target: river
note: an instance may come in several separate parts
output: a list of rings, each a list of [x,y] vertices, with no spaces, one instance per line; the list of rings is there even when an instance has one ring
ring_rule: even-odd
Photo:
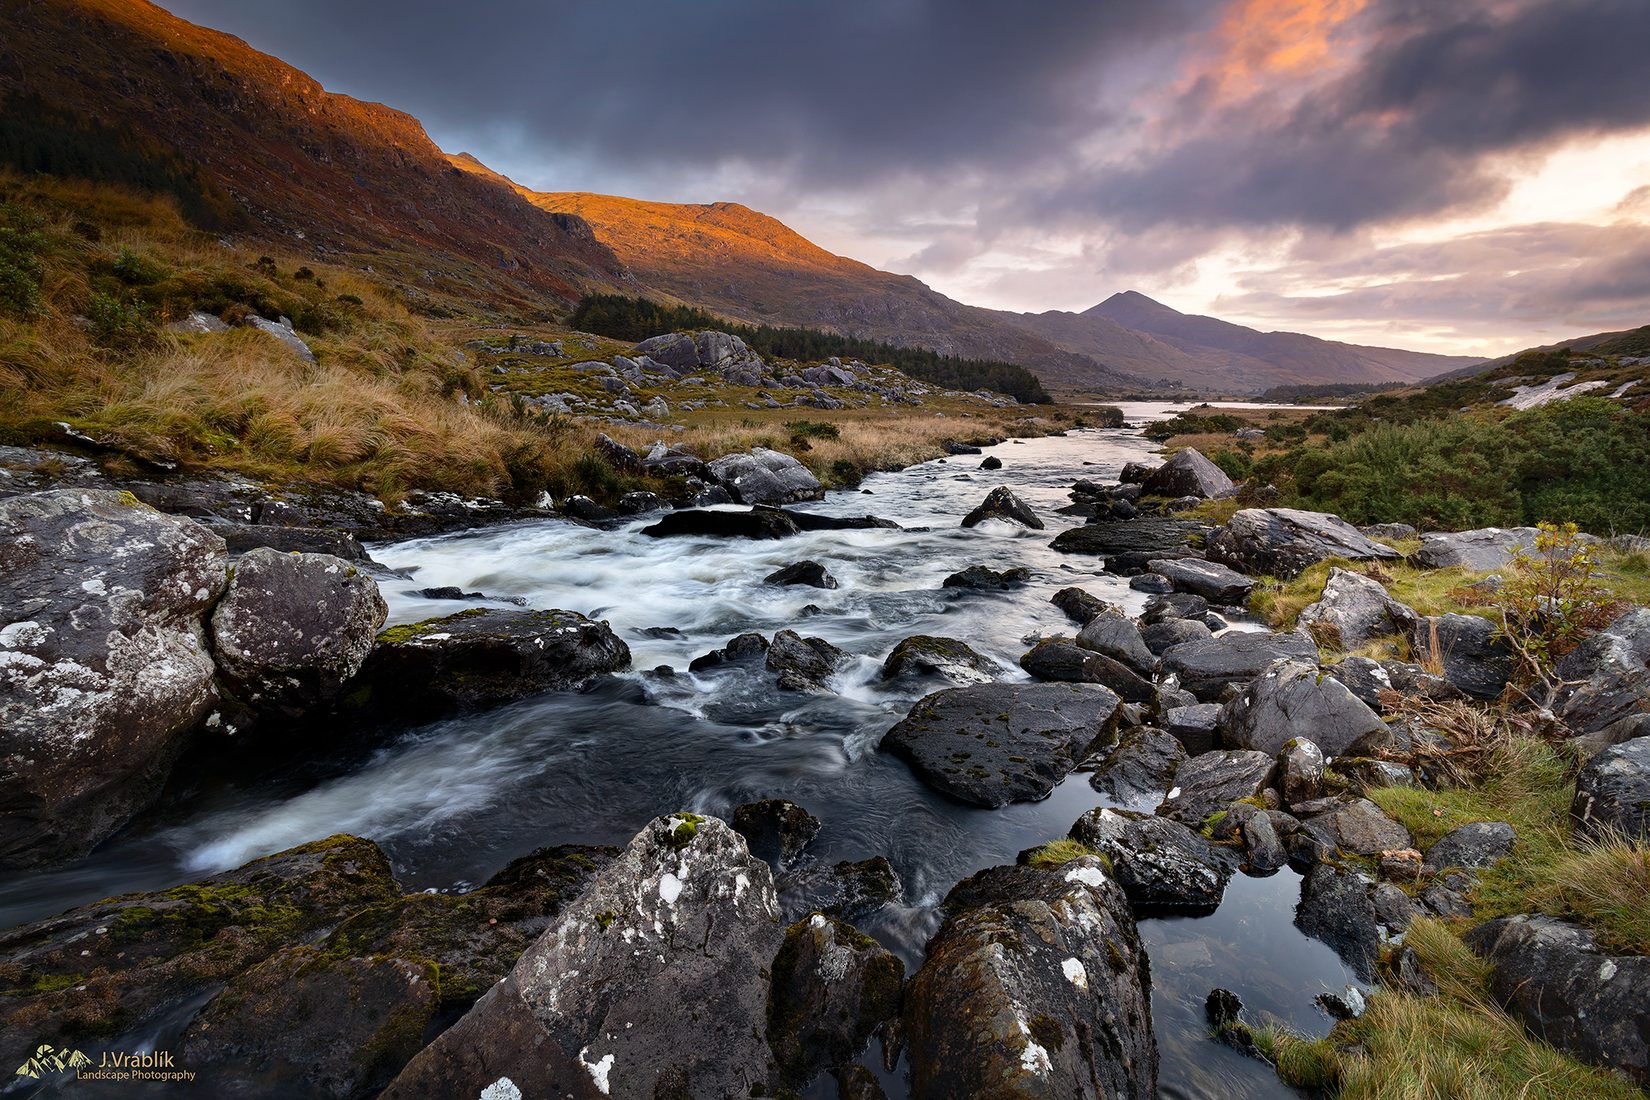
[[[452,613],[455,604],[420,598],[415,589],[450,585],[605,618],[633,650],[633,671],[583,694],[552,694],[414,729],[342,766],[293,769],[254,782],[201,779],[189,800],[150,816],[75,866],[16,876],[0,887],[0,924],[8,926],[119,892],[169,886],[339,831],[370,837],[383,846],[408,889],[464,889],[536,847],[560,843],[623,843],[655,815],[681,809],[725,817],[739,803],[770,796],[793,799],[824,821],[809,853],[826,861],[887,855],[900,875],[906,900],[861,924],[914,968],[936,923],[935,905],[958,879],[1065,833],[1080,813],[1107,802],[1077,773],[1041,802],[985,811],[953,802],[917,781],[904,763],[876,750],[879,737],[910,708],[916,689],[889,689],[877,677],[881,661],[899,640],[915,633],[955,636],[1004,664],[1006,679],[1025,680],[1015,663],[1034,637],[1073,629],[1048,599],[1059,588],[1077,584],[1135,614],[1146,599],[1089,558],[1056,554],[1048,542],[1070,520],[1054,514],[1075,479],[1115,480],[1122,465],[1154,453],[1135,428],[1085,431],[988,447],[1003,469],[981,472],[979,456],[958,456],[867,478],[861,491],[840,491],[804,509],[836,515],[873,513],[904,524],[905,530],[820,531],[778,541],[648,538],[643,517],[609,533],[547,520],[372,547],[373,557],[412,578],[381,580],[393,623]],[[1322,1035],[1330,1025],[1311,998],[1357,982],[1332,951],[1292,927],[1300,877],[1288,868],[1269,878],[1234,877],[1221,908],[1212,916],[1141,921],[1152,964],[1153,1009],[1162,1055],[1159,1094],[1170,1099],[1294,1096],[1269,1069],[1209,1039],[1201,1005],[1216,985],[1236,990],[1253,1016],[1271,1015],[1305,1032]],[[858,656],[826,696],[780,692],[759,668],[687,674],[688,661],[742,632],[788,629],[823,638]],[[994,522],[966,531],[957,522],[995,485],[1007,484],[1049,521],[1042,533]],[[1030,586],[1001,595],[941,589],[942,578],[971,564],[1031,569]],[[841,581],[836,590],[764,585],[768,572],[811,557]],[[1123,404],[1131,424],[1170,414],[1165,402]],[[905,1085],[867,1056],[893,1097],[906,1095]],[[807,1095],[832,1096],[828,1078]]]

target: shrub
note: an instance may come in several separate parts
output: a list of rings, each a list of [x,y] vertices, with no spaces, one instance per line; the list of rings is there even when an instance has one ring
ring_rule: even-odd
[[[40,230],[43,220],[32,212],[7,204],[0,206],[0,311],[18,314],[32,313],[39,307],[41,281],[43,273],[40,256],[46,242]]]
[[[1617,607],[1600,580],[1599,562],[1572,522],[1561,526],[1542,522],[1532,551],[1519,550],[1510,559],[1500,597],[1502,616],[1501,634],[1519,657],[1519,680],[1525,685],[1550,684],[1553,663],[1611,620]]]

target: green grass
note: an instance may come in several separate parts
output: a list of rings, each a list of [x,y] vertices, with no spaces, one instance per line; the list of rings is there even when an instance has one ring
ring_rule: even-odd
[[[1044,869],[1054,869],[1082,856],[1092,856],[1096,854],[1090,849],[1076,840],[1068,838],[1063,838],[1047,843],[1028,856],[1025,861],[1028,865]]]

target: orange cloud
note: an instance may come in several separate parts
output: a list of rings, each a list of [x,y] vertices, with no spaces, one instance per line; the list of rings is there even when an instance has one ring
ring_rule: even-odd
[[[1369,0],[1233,0],[1213,35],[1212,60],[1196,75],[1213,83],[1220,99],[1233,100],[1255,92],[1271,84],[1336,69],[1352,56],[1348,24],[1369,5]]]

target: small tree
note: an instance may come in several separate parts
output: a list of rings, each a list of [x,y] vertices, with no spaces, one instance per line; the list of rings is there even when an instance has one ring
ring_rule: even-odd
[[[1502,627],[1499,633],[1518,657],[1515,678],[1522,689],[1539,689],[1549,700],[1559,685],[1552,667],[1586,637],[1609,622],[1616,606],[1600,581],[1599,563],[1574,523],[1559,525],[1540,523],[1533,549],[1516,551],[1510,559],[1501,594]]]

